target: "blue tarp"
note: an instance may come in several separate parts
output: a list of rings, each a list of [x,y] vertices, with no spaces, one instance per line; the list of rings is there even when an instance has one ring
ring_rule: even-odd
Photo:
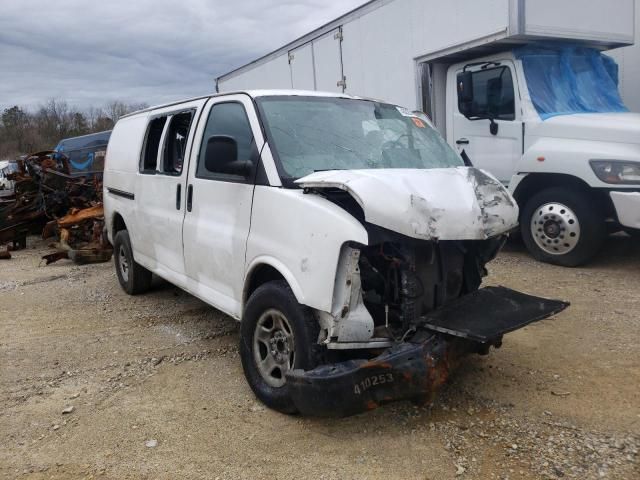
[[[59,153],[67,156],[73,171],[90,171],[94,169],[95,152],[106,149],[112,131],[106,131],[93,134],[64,139],[56,146],[54,157],[57,161]],[[100,165],[97,170],[102,170],[104,166]]]
[[[541,118],[545,120],[555,116],[582,113],[628,112],[622,100],[618,88],[619,77],[618,66],[614,60],[595,49],[577,45],[545,43],[516,48],[514,52],[516,57],[522,61],[531,99]]]

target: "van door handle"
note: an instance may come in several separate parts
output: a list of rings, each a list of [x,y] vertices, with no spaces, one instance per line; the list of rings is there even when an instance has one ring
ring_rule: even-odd
[[[193,191],[193,186],[189,185],[187,189],[187,197],[186,201],[187,211],[190,212],[192,211]]]
[[[465,138],[460,138],[462,139],[458,139],[456,142],[457,145],[469,145],[469,140]]]
[[[181,184],[178,184],[177,186],[176,199],[176,210],[180,210],[181,208]]]

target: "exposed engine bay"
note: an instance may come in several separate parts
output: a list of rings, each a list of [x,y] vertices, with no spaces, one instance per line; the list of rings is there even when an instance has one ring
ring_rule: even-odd
[[[351,302],[344,301],[336,306],[334,314],[340,324],[348,322],[350,316],[355,323],[362,323],[363,312],[370,315],[372,326],[369,338],[400,341],[419,326],[423,316],[442,307],[463,296],[478,290],[487,274],[486,264],[495,258],[507,239],[506,233],[482,240],[424,240],[407,236],[367,222],[362,208],[348,192],[335,188],[314,191],[347,211],[364,225],[369,235],[370,245],[352,245],[348,247],[352,256],[357,257],[357,268],[351,268],[351,275],[337,276],[336,288],[344,287],[350,290]],[[335,329],[329,328],[324,343],[350,341],[366,339],[354,335],[354,331],[337,325]],[[353,299],[357,294],[361,295],[361,306]]]
[[[422,180],[401,172],[379,174],[375,172],[319,172],[301,181],[306,193],[320,195],[348,212],[366,228],[369,245],[347,244],[343,249],[337,271],[332,313],[319,313],[320,340],[329,350],[343,350],[344,354],[331,357],[336,361],[308,371],[294,370],[287,373],[287,384],[297,409],[304,414],[319,416],[346,416],[372,409],[389,402],[404,399],[420,403],[428,401],[464,356],[471,354],[487,354],[491,347],[500,347],[505,334],[565,310],[569,303],[531,296],[502,287],[481,287],[482,279],[487,275],[486,264],[494,259],[507,239],[507,234],[517,223],[517,207],[503,186],[483,172],[472,169],[450,169],[420,173]],[[403,187],[404,202],[398,202],[386,210],[396,211],[396,215],[386,215],[384,199],[376,197],[376,190],[393,176]],[[443,199],[442,182],[461,196]]]
[[[400,340],[409,331],[418,327],[424,315],[448,304],[455,299],[477,290],[486,274],[485,265],[495,257],[507,237],[503,236],[485,241],[451,241],[433,242],[408,239],[401,243],[392,241],[362,248],[359,262],[363,300],[366,307],[373,317],[377,336]]]

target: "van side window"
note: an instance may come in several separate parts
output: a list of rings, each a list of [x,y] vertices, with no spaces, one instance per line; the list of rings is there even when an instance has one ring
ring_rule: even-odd
[[[176,114],[172,116],[167,133],[163,152],[162,165],[162,172],[171,175],[179,176],[182,172],[186,150],[186,146],[194,111],[189,111]]]
[[[209,138],[216,136],[224,136],[233,138],[237,144],[237,161],[254,160],[256,155],[253,135],[250,124],[243,105],[239,103],[231,102],[214,105],[209,114],[200,149],[196,176],[202,178],[213,178],[228,177],[229,175],[225,173],[224,164],[225,159],[221,158],[219,162],[215,159],[206,165],[205,158]]]
[[[515,103],[514,86],[511,71],[508,67],[504,67],[493,68],[476,71],[472,73],[473,85],[473,101],[468,110],[469,117],[492,118],[496,120],[515,120]],[[459,100],[459,111],[462,113],[464,109]]]
[[[157,168],[157,159],[162,133],[167,119],[166,116],[153,119],[149,124],[147,132],[143,154],[140,169],[141,173],[155,173]]]

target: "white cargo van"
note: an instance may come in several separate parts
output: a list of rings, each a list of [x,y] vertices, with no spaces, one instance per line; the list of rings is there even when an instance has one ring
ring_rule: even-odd
[[[374,0],[277,50],[216,79],[219,92],[250,88],[303,88],[347,93],[388,100],[427,113],[446,140],[475,166],[488,170],[508,187],[520,206],[521,234],[530,252],[539,260],[566,266],[578,266],[588,261],[600,248],[607,233],[622,230],[637,233],[640,228],[640,114],[628,113],[618,91],[618,67],[604,52],[633,44],[638,15],[634,0],[585,1],[581,0]],[[640,61],[624,55],[628,69]]]
[[[107,235],[114,246],[116,274],[123,289],[132,295],[148,290],[153,272],[242,322],[240,352],[247,380],[258,397],[273,409],[317,415],[349,415],[396,399],[423,399],[442,383],[457,359],[468,353],[487,353],[490,346],[499,346],[504,334],[564,309],[565,303],[535,298],[503,288],[479,288],[488,262],[497,254],[508,232],[517,225],[518,208],[508,191],[489,173],[465,166],[460,156],[444,141],[426,117],[390,104],[340,95],[287,91],[252,91],[201,98],[137,112],[118,120],[109,142],[104,173],[104,201]]]

